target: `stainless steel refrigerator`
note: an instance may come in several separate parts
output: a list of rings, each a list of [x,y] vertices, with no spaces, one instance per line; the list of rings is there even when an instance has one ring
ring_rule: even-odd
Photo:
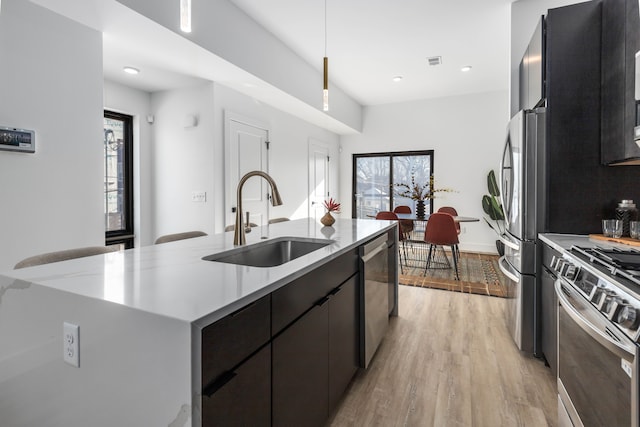
[[[507,306],[505,312],[507,325],[514,340],[520,350],[538,355],[540,346],[537,337],[539,294],[536,282],[536,243],[537,233],[543,230],[546,202],[545,175],[545,125],[546,111],[543,107],[532,110],[522,110],[515,115],[509,123],[500,171],[501,198],[505,215],[505,233],[500,239],[505,247],[504,255],[499,260],[500,268],[507,278]]]

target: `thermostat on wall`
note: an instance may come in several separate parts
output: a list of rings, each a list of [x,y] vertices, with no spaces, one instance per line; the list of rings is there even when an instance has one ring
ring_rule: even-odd
[[[30,153],[35,153],[35,131],[16,128],[0,126],[0,150],[25,152]]]

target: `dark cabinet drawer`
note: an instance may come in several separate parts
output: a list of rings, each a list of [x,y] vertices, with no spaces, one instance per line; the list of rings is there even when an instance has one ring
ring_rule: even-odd
[[[205,389],[210,383],[224,373],[231,370],[263,345],[271,339],[270,326],[271,309],[270,304],[271,296],[268,295],[205,328],[202,332],[202,385]]]
[[[206,391],[211,395],[203,394],[202,399],[202,427],[217,426],[271,426],[271,345],[267,345],[257,353],[224,378],[211,389]]]
[[[272,293],[272,335],[274,336],[304,313],[317,302],[323,298],[332,290],[358,271],[358,261],[357,248],[335,259],[277,290]]]

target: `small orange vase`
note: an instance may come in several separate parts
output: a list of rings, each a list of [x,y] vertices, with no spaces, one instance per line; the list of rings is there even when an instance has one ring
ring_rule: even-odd
[[[320,220],[320,221],[324,226],[328,226],[328,227],[332,226],[335,222],[335,218],[332,216],[330,212],[327,212]]]

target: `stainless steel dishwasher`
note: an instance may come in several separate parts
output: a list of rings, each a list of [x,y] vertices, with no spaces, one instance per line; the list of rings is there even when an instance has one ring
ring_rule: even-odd
[[[361,279],[362,284],[360,301],[361,315],[361,366],[367,368],[372,358],[387,330],[389,321],[389,295],[388,290],[390,281],[387,235],[386,233],[360,247]]]

